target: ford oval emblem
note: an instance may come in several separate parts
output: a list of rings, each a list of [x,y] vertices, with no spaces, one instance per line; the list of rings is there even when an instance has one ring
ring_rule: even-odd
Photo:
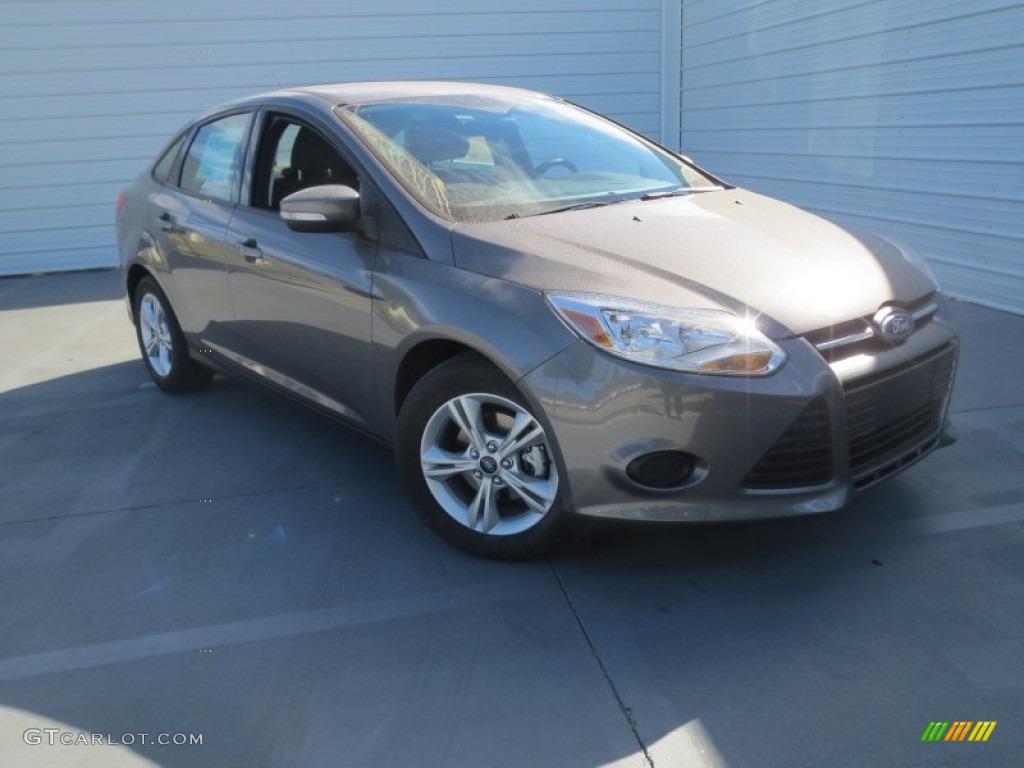
[[[912,334],[915,328],[915,320],[912,314],[904,310],[893,307],[882,307],[874,317],[874,322],[883,337],[890,342],[898,343],[903,341]]]

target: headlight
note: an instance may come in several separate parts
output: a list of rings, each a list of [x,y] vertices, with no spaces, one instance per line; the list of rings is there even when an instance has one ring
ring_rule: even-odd
[[[749,376],[767,375],[778,369],[785,359],[785,352],[756,329],[754,322],[723,311],[699,309],[679,309],[625,299],[591,294],[549,294],[545,297],[560,317],[582,338],[608,353],[645,365],[694,373]]]

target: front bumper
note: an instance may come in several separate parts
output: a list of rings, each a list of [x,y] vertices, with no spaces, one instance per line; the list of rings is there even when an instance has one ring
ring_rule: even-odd
[[[899,346],[827,363],[812,345],[800,337],[779,342],[789,357],[779,372],[765,378],[737,378],[684,374],[637,365],[605,354],[580,341],[521,379],[520,385],[543,411],[560,453],[566,504],[578,514],[597,517],[660,521],[723,521],[797,516],[838,510],[847,504],[854,491],[897,473],[945,443],[946,415],[957,350],[956,332],[938,317]],[[685,482],[671,489],[655,489],[635,482],[625,471],[633,460],[655,451],[681,451],[696,457],[698,469]],[[815,465],[817,477],[798,483],[801,462]]]

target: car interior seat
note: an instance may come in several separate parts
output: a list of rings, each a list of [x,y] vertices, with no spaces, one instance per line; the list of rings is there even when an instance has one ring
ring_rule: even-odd
[[[313,131],[303,128],[296,137],[292,150],[290,167],[284,169],[282,178],[274,180],[272,198],[272,208],[278,209],[283,198],[293,193],[310,187],[327,184],[338,184],[357,188],[358,181],[356,175],[349,165],[326,141]]]

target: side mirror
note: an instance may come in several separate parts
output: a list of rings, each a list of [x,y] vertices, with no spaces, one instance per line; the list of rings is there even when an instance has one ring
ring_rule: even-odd
[[[292,230],[302,232],[331,232],[350,231],[360,228],[361,216],[359,193],[353,188],[342,185],[320,185],[297,191],[283,198],[280,204],[280,216]]]

